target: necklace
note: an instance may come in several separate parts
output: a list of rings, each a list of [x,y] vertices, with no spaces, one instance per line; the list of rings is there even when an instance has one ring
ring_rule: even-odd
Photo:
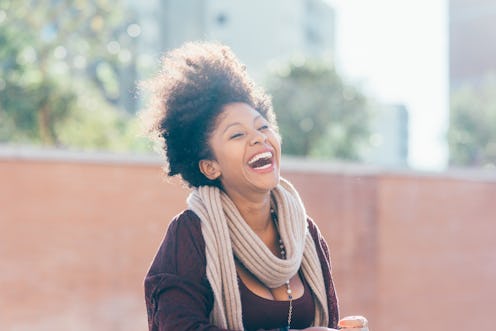
[[[279,329],[282,331],[289,331],[291,323],[292,316],[293,310],[293,303],[292,305],[293,300],[292,291],[290,285],[290,281],[289,279],[285,282],[289,303],[289,309],[288,313],[287,326],[284,328]],[[286,259],[286,252],[284,244],[279,232],[278,221],[277,215],[273,208],[270,209],[271,216],[277,230],[279,238],[279,246],[282,259]]]

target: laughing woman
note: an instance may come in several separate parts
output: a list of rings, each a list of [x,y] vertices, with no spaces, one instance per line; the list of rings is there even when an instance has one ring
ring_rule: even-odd
[[[228,47],[214,43],[188,43],[164,56],[162,71],[148,84],[153,98],[144,116],[151,120],[151,132],[160,142],[168,164],[167,169],[169,176],[179,175],[192,189],[187,201],[188,208],[173,219],[145,279],[145,296],[150,330],[308,330],[331,330],[337,327],[338,307],[332,279],[327,245],[316,225],[307,215],[298,193],[288,181],[280,177],[281,142],[269,97],[249,79],[244,69]]]

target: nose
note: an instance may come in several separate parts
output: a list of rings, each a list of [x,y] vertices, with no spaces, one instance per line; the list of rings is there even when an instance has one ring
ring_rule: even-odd
[[[267,136],[262,132],[258,130],[253,130],[253,133],[250,141],[252,145],[259,144],[263,143],[267,141]]]

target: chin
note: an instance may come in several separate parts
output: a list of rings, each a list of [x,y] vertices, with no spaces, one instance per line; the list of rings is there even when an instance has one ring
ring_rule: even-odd
[[[278,176],[271,178],[272,179],[267,178],[263,180],[257,179],[259,180],[251,180],[251,185],[261,192],[268,192],[274,189],[279,184],[280,180],[279,176]]]
[[[264,191],[269,191],[275,188],[279,184],[280,180],[280,173],[278,167],[274,166],[269,169],[259,170],[255,170],[248,168],[245,174],[247,180],[254,186]]]

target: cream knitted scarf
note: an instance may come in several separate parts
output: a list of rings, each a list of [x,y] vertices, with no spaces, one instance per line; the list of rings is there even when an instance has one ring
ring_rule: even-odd
[[[195,189],[189,196],[187,200],[189,208],[199,216],[206,249],[206,273],[214,294],[214,305],[210,318],[212,323],[219,327],[234,330],[243,330],[241,299],[238,286],[234,255],[261,281],[269,288],[278,287],[297,273],[301,266],[305,278],[312,290],[315,304],[315,312],[314,325],[327,326],[328,320],[327,297],[320,263],[314,242],[307,228],[307,216],[299,195],[289,182],[281,178],[280,184],[272,192],[272,199],[277,209],[280,236],[285,244],[287,259],[283,260],[275,256],[245,222],[234,204],[226,194],[216,187],[204,186]]]

